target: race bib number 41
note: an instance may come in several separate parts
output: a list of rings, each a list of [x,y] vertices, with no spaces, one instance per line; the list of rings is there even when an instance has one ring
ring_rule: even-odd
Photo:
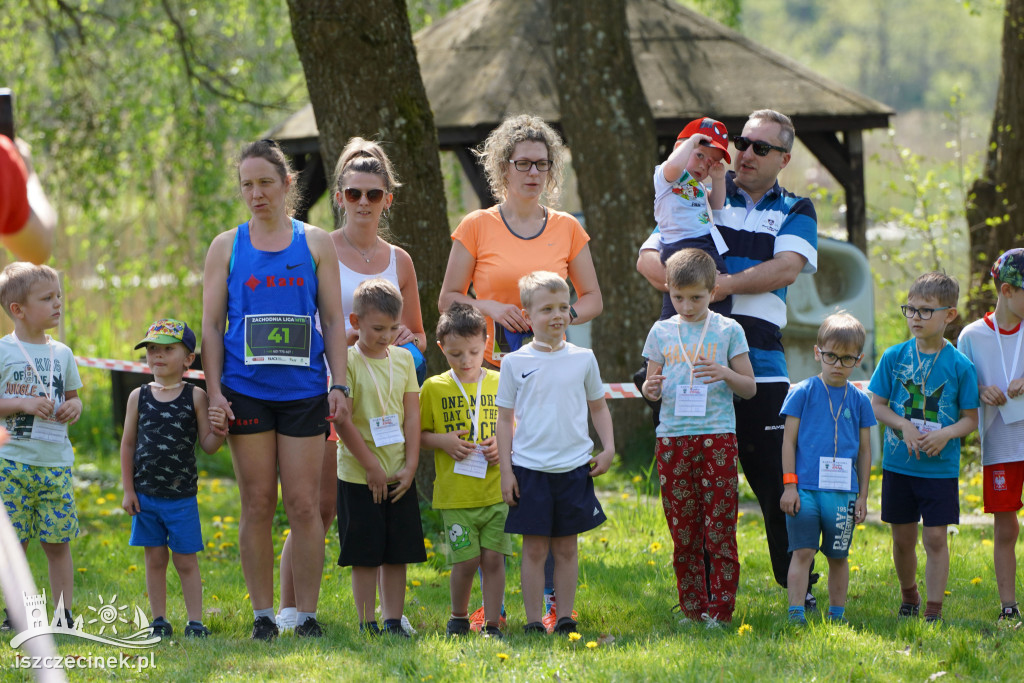
[[[246,315],[245,320],[245,365],[260,365],[265,364],[310,366],[310,360],[312,320],[310,316],[274,315]]]

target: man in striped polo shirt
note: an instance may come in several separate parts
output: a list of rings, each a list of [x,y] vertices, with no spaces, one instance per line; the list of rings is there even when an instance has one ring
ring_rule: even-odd
[[[780,412],[789,384],[780,330],[786,323],[786,289],[801,272],[815,273],[817,264],[817,220],[811,200],[792,194],[779,185],[776,177],[789,162],[796,132],[790,118],[776,111],[765,109],[752,112],[741,133],[733,139],[736,150],[734,169],[726,174],[726,199],[723,209],[714,211],[714,220],[729,249],[724,255],[728,274],[719,274],[717,299],[733,294],[732,317],[738,320],[746,335],[758,390],[752,399],[736,401],[736,421],[740,463],[764,514],[767,539],[775,581],[785,588],[789,564],[788,537],[779,501],[783,492],[781,454],[784,419]],[[665,273],[658,251],[658,236],[656,231],[642,246],[636,268],[660,291],[667,291]],[[808,593],[808,606],[813,607],[814,598]]]

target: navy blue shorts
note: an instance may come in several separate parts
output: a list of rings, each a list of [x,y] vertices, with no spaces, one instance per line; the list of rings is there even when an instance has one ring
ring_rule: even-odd
[[[564,473],[548,473],[513,465],[513,472],[517,480],[520,494],[517,506],[509,506],[509,512],[505,524],[505,533],[551,537],[572,536],[595,528],[605,521],[606,517],[594,491],[593,479],[589,476],[590,468],[588,463]]]
[[[341,548],[338,561],[338,566],[380,566],[384,564],[405,564],[426,562],[426,553],[420,515],[418,498],[415,481],[405,494],[394,504],[389,499],[375,504],[368,485],[347,482],[338,479],[337,509],[338,531]]]
[[[276,401],[260,399],[245,395],[222,386],[222,393],[231,404],[231,410],[235,417],[229,424],[229,434],[251,434],[275,431],[279,434],[292,437],[326,436],[329,432],[329,424],[327,420],[329,409],[326,393],[309,398],[286,401]]]
[[[175,554],[187,554],[196,553],[204,549],[197,500],[195,496],[179,499],[172,499],[150,496],[137,492],[140,511],[132,517],[132,528],[129,542],[131,546],[154,547],[168,546]]]
[[[883,522],[894,524],[903,524],[916,523],[923,519],[924,526],[929,527],[959,524],[959,494],[957,478],[924,478],[883,470],[881,506],[881,517]]]

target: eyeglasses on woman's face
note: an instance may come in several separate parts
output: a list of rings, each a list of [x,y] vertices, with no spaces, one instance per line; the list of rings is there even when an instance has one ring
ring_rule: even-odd
[[[538,172],[543,173],[549,171],[553,163],[551,159],[542,159],[534,161],[523,159],[510,159],[509,163],[513,165],[519,172],[529,172],[531,168],[535,166]]]

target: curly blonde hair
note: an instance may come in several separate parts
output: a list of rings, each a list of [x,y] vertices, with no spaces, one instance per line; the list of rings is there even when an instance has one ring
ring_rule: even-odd
[[[480,148],[473,151],[483,166],[492,194],[502,201],[506,198],[507,190],[506,176],[509,168],[509,159],[518,143],[530,141],[539,141],[546,145],[552,165],[546,176],[544,195],[550,204],[557,205],[560,193],[565,154],[565,146],[560,136],[552,127],[539,117],[527,114],[508,116],[500,125],[491,132]]]

